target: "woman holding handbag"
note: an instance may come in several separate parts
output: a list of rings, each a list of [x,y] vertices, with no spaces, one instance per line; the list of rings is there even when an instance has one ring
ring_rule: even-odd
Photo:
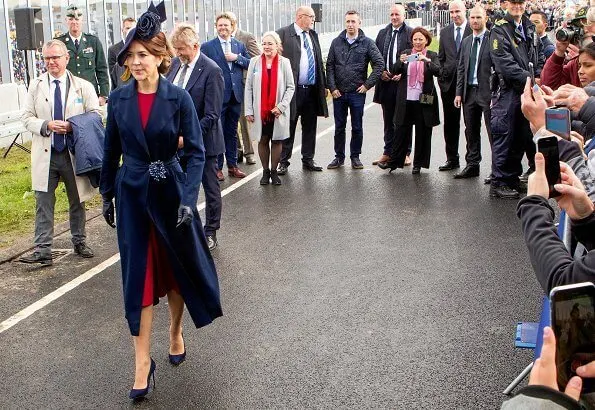
[[[398,131],[394,141],[390,161],[377,163],[380,168],[393,170],[397,168],[403,168],[408,148],[411,143],[411,130],[415,125],[415,147],[412,174],[419,174],[422,168],[429,168],[430,162],[432,128],[440,124],[438,100],[434,84],[434,78],[440,74],[440,66],[437,54],[427,49],[432,40],[431,34],[425,29],[419,26],[411,31],[413,50],[405,50],[391,72],[401,75],[396,95],[397,107],[394,118],[395,126]]]
[[[167,295],[170,318],[169,333],[169,363],[177,366],[186,359],[186,347],[182,332],[182,317],[185,304],[196,327],[205,326],[221,315],[218,281],[214,263],[209,251],[196,206],[205,157],[200,124],[191,97],[185,90],[170,83],[160,75],[168,71],[173,53],[161,28],[165,10],[162,3],[156,7],[152,5],[139,19],[138,25],[130,31],[118,58],[118,63],[126,68],[125,74],[132,74],[133,80],[110,93],[100,188],[103,199],[103,215],[109,225],[114,226],[114,197],[117,214],[117,231],[121,262],[126,317],[133,339],[135,354],[135,379],[129,397],[135,400],[145,397],[149,391],[150,378],[154,383],[155,361],[151,358],[150,347],[154,305],[159,302],[159,298]],[[182,171],[177,156],[179,135],[183,138],[185,156],[188,160],[186,174]]]
[[[276,172],[282,149],[282,141],[290,137],[290,104],[295,90],[294,79],[291,67],[290,61],[280,55],[281,47],[281,41],[279,35],[272,31],[264,34],[262,40],[263,54],[251,59],[246,80],[244,102],[246,119],[251,125],[251,135],[259,136],[258,152],[263,168],[263,176],[260,181],[260,185],[269,185],[269,180],[275,185],[281,185],[281,180]]]

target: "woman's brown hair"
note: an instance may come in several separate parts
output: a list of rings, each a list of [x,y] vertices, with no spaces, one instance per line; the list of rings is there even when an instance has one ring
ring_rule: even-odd
[[[163,57],[163,60],[158,69],[159,74],[166,74],[169,70],[171,65],[171,61],[174,55],[173,50],[164,33],[160,32],[149,40],[133,39],[137,41],[145,47],[149,53],[155,56]],[[126,82],[131,76],[130,68],[126,66],[126,70],[121,77]]]
[[[432,40],[432,36],[430,32],[424,28],[422,27],[417,27],[412,30],[411,37],[411,41],[416,33],[420,33],[426,38],[427,42],[426,47],[427,47],[431,44]]]

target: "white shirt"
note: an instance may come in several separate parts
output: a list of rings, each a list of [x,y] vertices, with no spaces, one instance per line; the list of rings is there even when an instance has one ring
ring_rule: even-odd
[[[484,39],[486,32],[486,31],[485,27],[481,34],[477,35],[477,37],[474,33],[472,36],[471,51],[473,48],[473,42],[474,44],[476,38],[479,38],[480,42],[477,51],[476,57],[476,62],[473,75],[472,76],[471,84],[476,85],[478,85],[477,72],[478,72],[479,60],[479,55],[482,43]]]
[[[398,43],[399,33],[403,26],[403,24],[402,24],[397,28],[391,25],[392,29],[390,33],[391,38],[395,31],[397,31],[397,34],[395,36],[393,50],[393,60],[391,61],[395,62],[398,60],[397,56],[399,52],[398,47]],[[391,68],[389,63],[390,59],[390,55],[387,54],[386,63],[386,69],[390,71]],[[390,39],[389,42],[389,48],[386,52],[390,52]]]
[[[64,118],[66,103],[67,74],[66,71],[63,75],[58,78],[53,77],[52,75],[48,73],[49,80],[50,96],[49,100],[51,108],[52,114],[52,118],[54,118],[54,96],[56,88],[56,83],[55,85],[54,80],[60,80],[60,89],[62,105],[63,112],[62,113]],[[52,147],[53,145],[53,134],[52,132]]]
[[[231,53],[231,44],[232,39],[231,35],[230,38],[226,40],[225,40],[219,36],[218,36],[222,49],[222,50],[224,54],[228,51]],[[231,70],[233,64],[232,62],[228,62],[228,65]],[[228,49],[225,47],[229,47]]]
[[[189,63],[188,62],[188,67],[185,74],[184,80],[181,88],[185,88],[191,75],[196,64],[200,56],[200,51],[198,51],[194,59]],[[184,64],[180,61],[181,65],[174,79],[173,84],[177,85],[184,66]]]
[[[303,34],[304,30],[294,23],[294,27],[299,38],[300,38],[301,50],[298,77],[298,85],[308,85],[308,56],[307,51],[304,44],[304,38]],[[310,36],[309,32],[307,32],[306,39],[314,56],[314,50]],[[314,58],[314,69],[316,74],[316,66],[315,55]]]
[[[457,29],[459,27],[461,28],[460,32],[461,40],[461,44],[464,37],[465,30],[467,25],[467,21],[465,19],[465,22],[459,26],[458,27],[455,23],[454,25],[454,29],[453,36],[454,34],[455,43],[456,45]]]
[[[75,42],[77,39],[79,43],[79,48],[82,40],[82,33],[77,37],[75,37],[71,34],[69,33],[70,36],[73,42],[73,44],[77,44]]]

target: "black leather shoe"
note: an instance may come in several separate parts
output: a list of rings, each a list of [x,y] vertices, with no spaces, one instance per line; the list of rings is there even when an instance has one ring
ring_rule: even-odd
[[[492,177],[493,177],[491,173],[489,176],[484,179],[484,184],[486,185],[490,185],[492,181]]]
[[[494,198],[509,199],[518,199],[520,195],[518,191],[510,187],[505,185],[501,186],[497,186],[491,185],[489,195]]]
[[[43,254],[39,251],[35,251],[29,255],[23,256],[18,260],[21,262],[30,264],[37,263],[48,266],[53,264],[51,253]]]
[[[80,256],[84,258],[90,258],[94,257],[94,253],[84,242],[74,245],[74,252]]]
[[[308,160],[302,162],[303,168],[308,170],[311,171],[321,171],[324,169],[323,168],[315,163],[314,160]]]
[[[446,161],[445,165],[439,166],[439,171],[446,171],[460,168],[460,163],[458,162],[450,161]]]
[[[277,173],[279,175],[284,175],[287,173],[288,169],[288,165],[286,164],[281,164],[278,166]]]
[[[412,169],[412,174],[420,174],[421,170],[421,168],[419,167],[414,166]]]
[[[270,179],[271,177],[271,182],[273,185],[277,185],[277,186],[282,184],[282,182],[278,175],[278,172],[275,170],[271,170]]]
[[[477,177],[479,176],[479,166],[477,166],[467,165],[464,169],[454,175],[454,179],[459,179]]]
[[[260,185],[268,185],[271,175],[271,170],[269,169],[264,169],[262,178],[260,180]]]

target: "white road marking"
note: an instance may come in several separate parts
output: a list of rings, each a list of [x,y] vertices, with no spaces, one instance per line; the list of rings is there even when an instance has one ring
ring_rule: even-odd
[[[120,254],[118,253],[94,267],[52,292],[0,323],[0,334],[14,326],[20,322],[82,284],[116,263],[120,260]],[[262,168],[261,167],[244,178],[228,187],[221,192],[221,196],[223,197],[249,182],[261,174]],[[335,129],[334,125],[329,127],[317,134],[316,139],[323,137]],[[292,151],[294,154],[300,151],[302,145],[297,145]],[[198,206],[199,211],[205,209],[205,202],[203,201]],[[375,103],[370,103],[364,107],[364,112],[372,107]]]

